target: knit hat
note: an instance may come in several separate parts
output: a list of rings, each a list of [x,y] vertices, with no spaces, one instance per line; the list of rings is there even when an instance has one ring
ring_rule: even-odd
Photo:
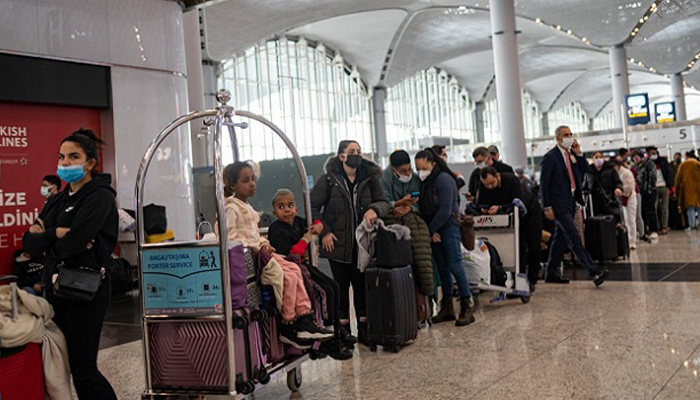
[[[409,155],[406,151],[402,150],[398,150],[393,152],[390,156],[390,165],[395,168],[397,168],[407,164],[410,164],[411,160]]]

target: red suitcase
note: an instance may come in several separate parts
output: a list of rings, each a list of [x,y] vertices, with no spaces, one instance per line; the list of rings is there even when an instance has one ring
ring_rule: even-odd
[[[0,398],[3,400],[44,400],[44,383],[41,352],[41,345],[36,343],[28,343],[24,349],[12,355],[4,356],[8,349],[2,349],[3,356],[0,356]]]

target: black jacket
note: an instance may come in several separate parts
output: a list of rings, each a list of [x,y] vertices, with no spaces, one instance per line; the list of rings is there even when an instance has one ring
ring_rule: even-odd
[[[501,183],[499,187],[494,189],[488,189],[481,182],[476,198],[476,203],[478,207],[482,207],[500,206],[507,209],[513,209],[512,201],[517,198],[521,200],[528,210],[531,208],[532,196],[528,193],[526,193],[519,179],[514,175],[510,173],[501,173]]]
[[[288,256],[293,246],[299,242],[307,231],[308,224],[305,219],[296,216],[292,225],[283,222],[278,220],[271,224],[268,231],[268,239],[272,247],[274,247],[277,253],[283,255]]]
[[[619,205],[615,204],[616,202],[615,190],[618,189],[622,190],[623,186],[619,175],[610,163],[606,162],[599,171],[595,165],[591,164],[585,178],[584,186],[584,190],[591,194],[593,203],[594,215],[619,215]]]
[[[353,252],[356,244],[355,231],[361,222],[365,212],[369,209],[374,209],[380,218],[389,213],[389,204],[380,184],[382,170],[371,161],[364,159],[358,168],[355,183],[351,194],[342,163],[334,156],[329,159],[325,167],[326,173],[319,178],[314,187],[311,194],[311,207],[314,220],[321,220],[324,225],[324,229],[319,236],[321,240],[327,233],[333,233],[337,239],[333,252],[329,253],[321,246],[320,255],[333,261],[348,263],[353,263]]]
[[[475,196],[479,189],[481,185],[480,174],[481,168],[477,168],[471,173],[468,185],[468,190],[471,195]],[[509,173],[513,174],[514,172],[513,168],[507,164],[499,161],[495,161],[491,166],[499,173]],[[460,188],[462,186],[457,186]]]
[[[666,187],[670,189],[674,184],[674,179],[675,179],[673,171],[669,162],[667,158],[659,156],[656,160],[652,160],[658,169],[660,169],[663,177],[666,184]]]
[[[581,182],[582,178],[588,171],[588,163],[584,157],[568,152],[571,159],[572,157],[571,165],[575,183],[575,190],[572,196],[570,179],[565,161],[558,145],[546,153],[541,162],[540,186],[542,206],[545,208],[552,207],[555,214],[574,214],[574,205],[575,201],[580,204],[584,204],[581,190],[582,186]]]
[[[110,185],[112,177],[106,173],[95,176],[78,191],[72,195],[69,194],[70,184],[59,194],[54,207],[41,215],[46,231],[38,234],[26,233],[23,238],[24,249],[32,254],[46,253],[44,275],[44,284],[48,286],[51,275],[56,272],[56,266],[63,261],[70,265],[88,267],[96,269],[103,267],[110,271],[113,265],[112,254],[118,239],[118,216],[114,190]],[[61,240],[55,236],[58,227],[71,229]],[[86,248],[92,242],[92,249]]]

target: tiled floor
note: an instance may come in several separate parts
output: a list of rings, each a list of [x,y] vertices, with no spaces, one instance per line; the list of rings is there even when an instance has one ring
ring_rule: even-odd
[[[300,393],[290,394],[283,377],[256,391],[256,399],[302,398],[312,399],[594,399],[700,399],[700,252],[698,248],[700,233],[675,232],[650,245],[641,245],[628,263],[611,265],[614,278],[597,290],[589,281],[575,281],[568,285],[541,285],[529,304],[525,305],[516,300],[493,304],[483,301],[475,324],[460,329],[448,323],[420,330],[418,339],[398,353],[373,353],[360,345],[351,361],[340,362],[328,359],[308,362],[302,366],[304,381]],[[104,337],[131,338],[100,352],[99,366],[117,390],[120,399],[138,399],[143,390],[143,350],[139,339],[136,300],[122,299],[110,312]]]

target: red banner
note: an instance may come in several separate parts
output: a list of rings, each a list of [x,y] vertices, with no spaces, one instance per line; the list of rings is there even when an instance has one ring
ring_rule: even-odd
[[[0,103],[0,275],[10,273],[12,269],[14,252],[21,247],[21,238],[38,215],[45,201],[40,192],[41,180],[45,175],[56,174],[60,141],[74,131],[83,126],[100,134],[100,111],[93,109],[39,105],[4,103]]]

